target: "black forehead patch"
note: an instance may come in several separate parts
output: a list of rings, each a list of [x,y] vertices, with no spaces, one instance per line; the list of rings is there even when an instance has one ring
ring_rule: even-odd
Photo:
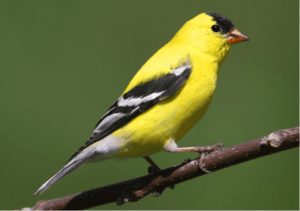
[[[208,15],[212,17],[217,23],[220,27],[221,29],[221,33],[224,34],[228,33],[228,32],[234,28],[234,26],[232,22],[227,18],[221,15],[214,13],[205,13]]]

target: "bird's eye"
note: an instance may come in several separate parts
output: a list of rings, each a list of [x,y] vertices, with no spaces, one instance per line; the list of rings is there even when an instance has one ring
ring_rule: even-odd
[[[211,29],[213,30],[211,31],[218,32],[220,31],[220,27],[217,25],[213,25]]]

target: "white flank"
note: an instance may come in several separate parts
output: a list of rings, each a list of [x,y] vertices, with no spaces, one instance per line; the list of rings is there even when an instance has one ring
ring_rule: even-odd
[[[117,154],[120,150],[120,147],[126,142],[123,140],[121,140],[117,138],[112,135],[110,135],[99,141],[97,142],[92,145],[91,146],[91,147],[95,147],[95,149],[97,153],[97,155],[90,161],[88,162],[96,162],[101,161],[112,158],[115,158]]]

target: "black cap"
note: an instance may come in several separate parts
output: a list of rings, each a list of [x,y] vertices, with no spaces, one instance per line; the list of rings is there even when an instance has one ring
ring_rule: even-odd
[[[216,23],[220,26],[221,30],[222,35],[227,33],[233,29],[234,29],[234,25],[233,24],[230,20],[223,16],[215,13],[205,13],[208,15],[212,17]]]

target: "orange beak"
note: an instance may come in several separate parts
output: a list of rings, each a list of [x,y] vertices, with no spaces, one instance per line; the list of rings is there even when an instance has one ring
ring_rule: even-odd
[[[234,28],[234,29],[227,33],[226,36],[228,38],[227,43],[238,43],[244,41],[248,41],[251,39],[249,38],[245,35],[243,34],[238,30]]]

